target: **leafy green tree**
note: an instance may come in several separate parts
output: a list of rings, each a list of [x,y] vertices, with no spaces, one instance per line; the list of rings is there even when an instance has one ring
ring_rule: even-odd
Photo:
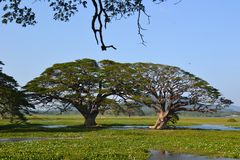
[[[26,99],[26,95],[22,92],[18,90],[18,85],[14,78],[2,72],[2,68],[0,68],[0,117],[2,118],[6,118],[10,117],[11,121],[15,120],[13,119],[18,119],[22,121],[24,121],[27,119],[24,117],[24,113],[30,114],[29,113],[29,109],[34,107],[31,105],[30,105]],[[0,64],[3,65],[3,64],[0,60]]]
[[[175,123],[178,119],[178,114],[183,111],[210,112],[216,111],[233,103],[229,100],[222,98],[220,92],[205,81],[179,68],[165,65],[144,63],[119,63],[108,60],[97,62],[91,59],[83,59],[73,62],[56,64],[46,70],[38,77],[28,83],[25,87],[32,96],[32,102],[46,106],[53,106],[57,105],[62,107],[73,106],[85,117],[85,126],[93,126],[97,124],[95,120],[100,111],[103,114],[106,110],[111,109],[117,113],[126,112],[133,114],[133,111],[140,111],[141,106],[147,106],[155,109],[158,114],[157,123],[151,128],[160,129],[166,128],[169,123]]]
[[[233,101],[223,98],[220,93],[217,89],[209,85],[209,83],[196,76],[177,67],[170,66],[157,64],[137,63],[133,64],[134,68],[138,71],[143,89],[141,94],[129,96],[126,97],[139,103],[155,109],[158,114],[157,122],[151,128],[157,129],[161,129],[166,128],[169,122],[175,123],[179,119],[178,114],[183,111],[210,112],[214,112],[230,105]]]
[[[47,69],[38,77],[28,83],[25,87],[31,95],[31,101],[39,106],[39,105],[46,106],[52,106],[62,104],[63,107],[68,105],[74,107],[84,116],[85,120],[84,125],[88,127],[97,125],[95,120],[100,110],[108,104],[112,104],[115,100],[117,101],[120,99],[115,99],[113,95],[124,94],[129,88],[124,89],[126,85],[121,84],[121,80],[124,70],[124,65],[110,61],[105,60],[98,63],[94,60],[90,59],[83,59],[72,62],[64,63],[60,64],[56,64],[51,67]],[[117,68],[121,68],[122,72],[118,72],[121,77],[117,78],[117,74],[113,74],[113,72],[116,72]],[[111,68],[114,66],[115,70]]]
[[[54,13],[53,19],[63,21],[69,21],[72,16],[76,14],[80,9],[80,7],[87,8],[91,3],[92,7],[88,7],[94,10],[93,15],[91,22],[91,28],[94,34],[97,44],[100,44],[103,51],[109,48],[117,49],[112,45],[106,45],[104,39],[103,33],[103,29],[107,29],[107,24],[113,20],[117,20],[131,16],[136,15],[138,33],[141,39],[142,44],[146,44],[143,38],[142,30],[144,30],[141,24],[141,19],[142,15],[146,16],[150,23],[150,16],[147,14],[145,5],[148,4],[142,0],[48,0],[44,2],[48,2]],[[2,23],[6,24],[10,22],[14,22],[21,25],[25,27],[28,25],[36,25],[36,16],[32,8],[27,5],[25,1],[19,0],[0,0],[0,4],[2,4],[3,8]],[[153,3],[158,4],[166,0],[151,0]]]

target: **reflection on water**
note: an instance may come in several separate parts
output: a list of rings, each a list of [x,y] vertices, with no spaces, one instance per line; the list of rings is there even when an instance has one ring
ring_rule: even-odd
[[[195,129],[212,130],[227,130],[236,131],[240,130],[240,128],[228,127],[229,126],[220,125],[204,124],[200,125],[184,126],[179,126],[176,128],[189,129]],[[112,129],[117,130],[121,130],[138,129],[149,129],[149,126],[144,126],[127,125],[125,126],[113,126],[109,128]],[[44,128],[48,128],[50,129],[59,128],[65,128],[69,126],[66,125],[45,125],[40,127]]]
[[[180,126],[176,128],[183,129],[196,129],[211,130],[226,130],[231,131],[229,130],[234,131],[240,131],[240,128],[228,127],[229,126],[220,125],[216,125],[205,124],[201,125],[187,126]],[[111,129],[118,130],[122,130],[137,129],[149,129],[149,126],[133,126],[127,125],[129,126],[113,126],[109,128]]]
[[[127,125],[129,126],[114,126],[110,127],[110,129],[119,130],[123,130],[136,129],[147,129],[150,127],[148,126],[133,126]]]
[[[191,129],[196,129],[213,130],[240,130],[240,128],[228,127],[229,126],[219,125],[204,124],[200,125],[186,126],[180,126],[176,128]],[[149,129],[149,126],[143,126],[128,125],[124,126],[113,126],[109,128],[112,129],[117,130],[121,130],[138,129]],[[59,128],[64,128],[69,126],[66,125],[45,125],[40,127],[44,128],[48,128],[50,129]]]
[[[150,150],[150,152],[151,156],[150,156],[149,160],[235,160],[237,159],[225,158],[210,158],[203,156],[198,156],[187,154],[173,154],[166,151],[160,151],[154,150]]]
[[[58,128],[64,128],[69,126],[65,125],[45,125],[41,127],[43,128],[47,128],[51,129]]]
[[[63,138],[59,137],[60,138],[0,138],[0,143],[3,142],[22,142],[35,141],[50,140],[73,140],[82,139],[82,137],[76,137],[70,138],[72,137],[67,138]]]
[[[187,126],[182,126],[181,128],[197,129],[214,130],[240,130],[240,128],[228,127],[229,126],[220,125],[216,125],[205,124],[201,125]]]

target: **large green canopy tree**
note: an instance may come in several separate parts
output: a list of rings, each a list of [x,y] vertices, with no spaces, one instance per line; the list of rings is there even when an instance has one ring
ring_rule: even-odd
[[[167,127],[167,123],[171,121],[175,122],[176,118],[180,112],[185,111],[208,112],[214,112],[230,105],[233,101],[223,98],[218,90],[210,85],[209,83],[196,76],[177,67],[170,66],[157,64],[137,63],[132,65],[138,72],[139,79],[142,81],[142,87],[144,88],[139,95],[126,96],[127,99],[133,100],[140,104],[142,104],[155,109],[158,114],[157,122],[150,128],[158,129],[162,129]]]
[[[100,44],[103,51],[109,48],[117,49],[112,45],[106,45],[104,39],[103,30],[107,28],[107,24],[115,20],[119,20],[127,17],[136,15],[136,22],[138,31],[138,35],[140,36],[142,44],[146,44],[145,43],[142,32],[144,29],[141,24],[141,17],[145,15],[150,23],[150,17],[147,13],[145,6],[150,3],[148,1],[138,0],[47,0],[43,2],[48,2],[54,13],[52,17],[56,20],[65,21],[69,21],[71,17],[75,15],[78,11],[83,9],[80,7],[86,8],[90,8],[93,12],[93,16],[91,20],[91,28],[94,34],[97,44]],[[12,22],[19,24],[25,27],[28,25],[34,25],[37,23],[36,16],[34,10],[30,4],[33,2],[29,2],[21,0],[0,0],[0,5],[2,4],[3,8],[2,23],[6,24]],[[157,4],[166,0],[150,0],[150,2]],[[35,0],[34,3],[41,1],[42,0]]]
[[[24,121],[27,119],[24,117],[24,113],[29,113],[29,109],[34,107],[31,104],[30,105],[26,99],[26,95],[23,92],[18,90],[18,85],[14,78],[2,72],[2,68],[0,68],[0,118],[6,118],[10,117],[11,119],[11,121],[15,119],[18,119],[22,121]],[[3,64],[0,60],[0,64],[3,65]]]
[[[105,60],[98,63],[94,60],[90,59],[84,59],[73,62],[58,64],[56,64],[51,67],[47,69],[38,77],[28,83],[25,87],[32,94],[31,101],[39,106],[41,104],[45,106],[50,106],[59,105],[59,103],[64,107],[70,106],[74,107],[84,116],[85,120],[85,126],[92,126],[96,125],[95,119],[99,113],[99,109],[100,109],[106,106],[106,103],[111,103],[119,101],[119,98],[116,98],[117,95],[127,94],[128,91],[131,90],[130,85],[131,81],[129,81],[127,85],[123,83],[124,75],[126,75],[129,70],[127,66],[122,64],[111,61]]]
[[[119,63],[108,60],[97,62],[91,59],[83,59],[72,62],[56,64],[46,70],[38,77],[28,83],[25,87],[31,95],[32,102],[39,105],[49,106],[53,107],[57,105],[66,108],[69,106],[74,107],[85,117],[85,126],[91,126],[96,125],[95,120],[99,112],[112,107],[117,108],[125,105],[135,107],[144,105],[155,109],[158,114],[158,118],[156,124],[151,128],[160,129],[164,129],[169,121],[174,121],[178,114],[182,111],[214,112],[233,103],[229,100],[222,98],[220,92],[205,81],[179,68],[165,65],[145,63]],[[123,108],[119,110],[125,110]]]

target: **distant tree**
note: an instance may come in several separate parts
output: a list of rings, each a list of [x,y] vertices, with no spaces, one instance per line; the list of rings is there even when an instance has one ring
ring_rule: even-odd
[[[130,117],[134,115],[136,115],[143,116],[144,114],[144,112],[140,109],[142,108],[137,105],[129,105],[131,106],[127,105],[125,110],[125,114],[126,112],[129,118]]]
[[[69,21],[71,17],[79,11],[80,6],[87,8],[90,2],[94,10],[91,27],[98,45],[99,42],[103,51],[109,48],[117,49],[112,45],[106,45],[104,41],[103,30],[107,28],[107,24],[113,20],[117,20],[131,16],[136,15],[136,19],[137,23],[138,33],[141,39],[142,44],[146,44],[143,38],[142,30],[144,30],[141,24],[141,19],[142,15],[147,16],[149,22],[150,16],[147,14],[145,5],[143,0],[47,0],[54,13],[53,19],[63,21]],[[10,22],[14,22],[21,25],[25,27],[28,25],[34,25],[37,23],[35,14],[32,8],[27,6],[26,2],[19,0],[0,0],[0,4],[3,4],[3,10],[4,12],[2,16],[2,23],[6,24]],[[158,4],[166,0],[151,0],[153,3]],[[36,0],[35,3],[39,1]]]
[[[124,65],[119,63],[114,62],[105,60],[98,63],[94,60],[90,59],[84,59],[73,62],[64,63],[60,64],[56,64],[49,68],[44,71],[40,76],[29,82],[27,84],[25,87],[29,93],[32,93],[31,97],[31,101],[36,104],[44,106],[53,106],[57,104],[61,103],[64,108],[67,105],[75,107],[84,117],[85,119],[84,125],[88,127],[97,125],[95,119],[99,113],[99,109],[102,109],[103,107],[110,106],[109,104],[115,103],[114,95],[123,94],[127,91],[129,85],[121,84],[122,73],[115,74],[117,70],[117,68],[121,68],[121,71],[124,72]],[[111,68],[115,65],[114,69]]]
[[[30,105],[26,99],[26,95],[22,92],[18,90],[18,85],[14,78],[2,72],[2,67],[0,67],[0,117],[3,118],[10,118],[11,120],[12,121],[16,119],[18,119],[22,121],[24,121],[27,119],[24,117],[24,113],[29,113],[29,109],[34,107],[31,105]],[[3,64],[0,60],[0,64],[3,65]]]
[[[99,111],[101,115],[104,115],[106,113],[117,116],[122,112],[122,109],[119,103],[118,102],[115,98],[109,99],[111,98],[106,98],[101,104],[100,108],[99,106]]]
[[[209,112],[214,112],[230,105],[233,101],[223,98],[220,93],[217,89],[209,85],[209,83],[192,74],[181,69],[177,67],[170,66],[157,64],[137,63],[133,64],[134,68],[138,71],[139,79],[142,85],[143,89],[140,95],[125,96],[131,100],[134,100],[140,104],[150,107],[155,109],[158,114],[157,122],[151,128],[157,129],[161,129],[166,128],[169,122],[175,123],[179,119],[178,114],[183,111]]]

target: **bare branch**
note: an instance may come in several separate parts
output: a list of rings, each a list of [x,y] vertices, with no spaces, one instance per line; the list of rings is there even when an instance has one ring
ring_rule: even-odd
[[[98,6],[96,1],[94,0],[92,0],[93,6],[94,4],[95,12],[92,19],[92,29],[94,33],[94,34],[97,44],[99,44],[97,36],[97,33],[98,31],[95,27],[96,20],[98,16]]]
[[[182,2],[182,0],[178,0],[178,1],[173,4],[176,5]]]
[[[102,2],[101,0],[98,0],[98,4],[96,1],[97,0],[92,0],[92,1],[95,11],[92,21],[92,29],[94,33],[94,34],[97,44],[99,44],[99,39],[100,41],[101,45],[101,49],[106,52],[107,48],[112,48],[116,50],[116,48],[112,45],[105,45],[105,43],[103,39],[103,29],[102,16],[106,17],[105,18],[104,23],[105,21],[104,25],[105,29],[107,27],[107,23],[111,20],[110,19],[106,11],[103,7]],[[99,27],[97,29],[96,26],[98,23]],[[98,22],[95,21],[99,20],[98,21]],[[99,38],[98,37],[99,34]]]

